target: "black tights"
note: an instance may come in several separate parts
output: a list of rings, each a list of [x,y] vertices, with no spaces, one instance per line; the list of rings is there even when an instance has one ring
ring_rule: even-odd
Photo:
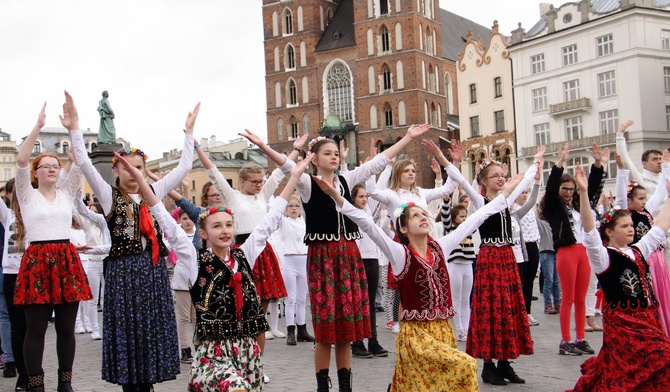
[[[14,305],[14,291],[17,275],[18,274],[4,274],[3,279],[3,284],[9,317],[11,325],[11,330],[12,348],[16,367],[19,375],[27,376],[23,355],[23,348],[26,329],[26,322],[23,307]]]
[[[30,376],[38,375],[43,373],[42,365],[45,335],[51,313],[55,310],[55,328],[57,336],[57,352],[59,369],[63,371],[71,371],[74,360],[76,343],[74,332],[74,325],[79,305],[79,301],[59,305],[41,304],[25,305],[24,309],[26,321],[26,332],[23,349],[24,359],[27,372]]]

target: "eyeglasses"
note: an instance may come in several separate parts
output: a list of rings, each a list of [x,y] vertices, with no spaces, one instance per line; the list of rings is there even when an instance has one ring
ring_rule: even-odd
[[[57,164],[52,165],[48,164],[42,164],[44,165],[40,165],[36,168],[38,169],[42,168],[46,168],[48,170],[52,170],[50,169],[56,170],[60,170],[61,168],[61,166]]]
[[[291,208],[300,208],[300,205],[289,205],[286,207]]]
[[[575,190],[575,188],[560,187],[560,190],[567,192],[574,192]]]
[[[207,194],[205,195],[206,197],[219,198],[221,197],[221,194],[217,193],[215,194]]]
[[[496,174],[494,175],[489,176],[486,178],[491,179],[501,179],[506,177],[502,174]]]
[[[259,186],[263,184],[266,181],[264,180],[249,180],[243,179],[243,181],[246,181],[250,183],[255,186]]]

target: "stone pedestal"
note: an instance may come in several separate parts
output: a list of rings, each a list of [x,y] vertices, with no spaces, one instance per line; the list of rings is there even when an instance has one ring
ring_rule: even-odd
[[[112,161],[115,152],[123,148],[122,144],[117,143],[106,144],[98,144],[96,149],[88,155],[96,169],[107,183],[113,186],[115,185],[115,175],[112,166]]]

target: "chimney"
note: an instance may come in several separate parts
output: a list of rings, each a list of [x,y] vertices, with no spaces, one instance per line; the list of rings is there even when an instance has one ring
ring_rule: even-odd
[[[199,143],[200,143],[202,147],[203,145],[203,148],[208,148],[208,139],[206,138],[201,138]]]
[[[213,134],[210,138],[210,148],[215,148],[217,145],[216,136],[214,135]]]
[[[540,13],[540,17],[544,16],[551,8],[553,8],[552,4],[548,3],[540,3],[539,6]]]

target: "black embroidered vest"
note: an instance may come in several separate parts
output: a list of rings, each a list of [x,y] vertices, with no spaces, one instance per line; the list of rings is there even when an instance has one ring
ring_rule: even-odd
[[[650,268],[643,258],[639,250],[633,246],[632,249],[635,255],[635,261],[618,250],[610,248],[606,248],[610,259],[609,269],[597,275],[598,280],[607,302],[607,305],[613,309],[618,308],[640,308],[654,307],[658,306],[653,289]]]
[[[654,221],[653,218],[645,208],[643,211],[630,211],[631,217],[633,222],[633,226],[635,231],[634,235],[634,239],[631,244],[637,243],[641,238],[651,230]]]
[[[110,233],[111,241],[111,247],[109,256],[119,256],[143,253],[142,244],[139,219],[140,209],[140,205],[129,198],[125,199],[122,193],[116,187],[112,187],[112,206],[110,211],[106,217],[107,225]],[[163,234],[158,222],[152,217],[160,249],[159,255],[164,257],[168,255],[168,250],[162,240]],[[147,250],[151,247],[151,241],[147,241]],[[130,214],[132,220],[128,219]]]
[[[452,306],[449,276],[442,249],[436,241],[428,240],[428,251],[433,253],[436,267],[431,267],[410,251],[408,247],[405,247],[406,255],[406,263],[404,269],[396,278],[403,309],[402,320],[430,320],[451,318],[456,314]]]
[[[196,319],[195,334],[201,340],[220,340],[229,338],[254,337],[269,329],[252,276],[252,270],[241,249],[231,249],[230,256],[238,262],[238,270],[241,274],[241,282],[243,301],[241,317],[238,321],[236,306],[236,288],[228,287],[234,272],[227,264],[212,252],[208,250],[198,250],[198,278],[195,285],[191,289],[191,295],[196,311]]]
[[[507,208],[503,211],[492,215],[483,222],[479,228],[482,245],[508,245],[513,243],[511,217],[509,210]],[[491,201],[484,197],[485,205]]]
[[[343,236],[345,240],[356,240],[362,237],[356,224],[347,217],[337,211],[335,203],[331,197],[323,192],[311,176],[311,194],[309,202],[303,204],[305,210],[306,226],[306,234],[304,238],[305,245],[315,241],[340,241]],[[339,176],[340,188],[340,192],[347,201],[351,202],[351,195],[346,180],[341,176]]]

